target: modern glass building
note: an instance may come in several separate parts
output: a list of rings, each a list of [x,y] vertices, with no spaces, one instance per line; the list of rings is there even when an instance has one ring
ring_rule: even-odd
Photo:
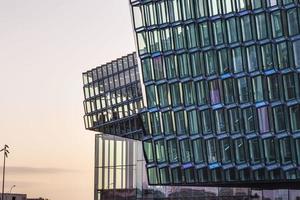
[[[133,53],[83,73],[84,93],[84,108],[85,112],[84,119],[86,129],[109,134],[136,139],[142,139],[142,127],[140,118],[137,116],[142,106],[141,84],[138,69],[136,54]]]
[[[150,186],[148,183],[147,176],[142,148],[142,144],[140,141],[104,134],[96,134],[95,147],[95,200],[116,200],[125,199],[129,200],[142,199],[192,199],[197,200],[201,199],[210,200],[247,200],[251,199],[260,200],[266,199],[275,200],[281,199],[288,200],[298,200],[300,197],[300,191],[298,190],[287,189],[275,190],[261,190],[246,188],[237,188],[211,187],[157,186]]]
[[[143,144],[149,183],[153,185],[181,185],[279,187],[299,187],[300,177],[300,2],[295,0],[130,0],[142,80],[142,88],[145,92],[144,101],[145,108],[141,111],[145,134]]]

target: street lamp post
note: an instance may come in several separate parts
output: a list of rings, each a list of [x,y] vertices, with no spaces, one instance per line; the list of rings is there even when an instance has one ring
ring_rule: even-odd
[[[5,161],[8,156],[9,152],[8,150],[9,146],[5,144],[4,148],[0,150],[0,152],[3,151],[4,153],[4,158],[3,171],[3,175],[2,190],[2,198],[0,199],[4,200],[4,188],[5,174]]]
[[[10,192],[9,193],[11,194],[13,188],[17,186],[15,185],[14,185],[10,188]]]

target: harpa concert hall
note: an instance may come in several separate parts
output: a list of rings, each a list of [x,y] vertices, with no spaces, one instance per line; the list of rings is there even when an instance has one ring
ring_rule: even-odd
[[[132,19],[137,51],[83,73],[84,91],[85,128],[96,132],[95,141],[95,200],[106,199],[276,199],[300,200],[300,0],[131,0],[129,3]]]

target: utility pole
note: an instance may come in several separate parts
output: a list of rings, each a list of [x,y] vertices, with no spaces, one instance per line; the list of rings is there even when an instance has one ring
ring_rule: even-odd
[[[8,156],[9,152],[8,150],[9,146],[5,144],[4,148],[0,150],[0,152],[3,151],[4,153],[4,158],[3,171],[3,175],[2,190],[2,196],[1,200],[4,200],[4,189],[5,175],[5,161]]]

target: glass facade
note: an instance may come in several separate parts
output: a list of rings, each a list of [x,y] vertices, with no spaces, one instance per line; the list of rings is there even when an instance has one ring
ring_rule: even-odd
[[[142,99],[141,86],[136,55],[137,54],[133,53],[106,64],[83,73],[84,105],[85,114],[84,119],[86,129],[135,139],[142,139],[141,119],[138,117],[139,111],[142,107]]]
[[[273,190],[256,190],[248,188],[235,188],[213,187],[186,187],[182,186],[178,187],[171,186],[167,186],[171,180],[175,180],[180,183],[184,174],[186,181],[191,183],[195,182],[195,177],[190,169],[186,169],[182,172],[179,168],[175,168],[170,172],[167,167],[163,167],[156,171],[155,168],[149,168],[146,172],[145,161],[142,151],[142,142],[126,138],[114,136],[106,134],[95,134],[95,200],[114,200],[127,199],[131,200],[138,199],[206,199],[214,200],[217,199],[232,199],[236,200],[247,199],[269,199],[273,200],[277,199],[296,200],[300,198],[300,191],[291,189]],[[201,182],[207,182],[209,177],[205,168],[199,168],[196,173],[201,174]],[[176,159],[176,153],[174,140],[170,140],[170,146],[169,159]],[[158,181],[157,176],[163,185],[157,186],[152,186],[148,184],[147,173],[152,175],[149,177],[150,181]],[[221,144],[225,146],[224,153],[224,159],[230,160],[227,148],[229,144],[229,140],[226,140]],[[228,179],[236,178],[233,170],[227,170],[224,176]],[[202,140],[198,139],[193,142],[193,148],[202,149]],[[196,151],[195,155],[198,163],[202,163],[203,157],[200,151]],[[296,175],[292,170],[289,174],[290,178]],[[178,173],[185,173],[179,176]]]
[[[145,89],[146,97],[144,101],[145,108],[142,112],[146,135],[143,139],[143,144],[149,181],[150,185],[197,185],[256,186],[259,182],[261,187],[271,185],[286,187],[286,184],[300,183],[299,138],[300,134],[300,2],[296,0],[171,0],[130,0],[139,58],[141,62],[142,84]]]

